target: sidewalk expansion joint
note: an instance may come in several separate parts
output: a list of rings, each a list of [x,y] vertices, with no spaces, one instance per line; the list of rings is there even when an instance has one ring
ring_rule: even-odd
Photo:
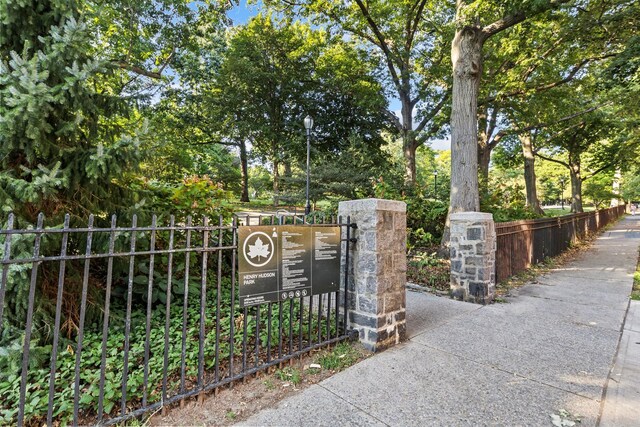
[[[323,383],[318,383],[317,385],[347,404],[352,406],[361,412],[366,414],[372,418],[388,427],[391,427],[391,425],[370,413],[365,410],[352,402],[349,401],[338,394],[332,390],[321,384]]]
[[[570,275],[554,274],[554,277],[559,277],[562,279],[578,279],[592,282],[593,283],[620,283],[625,280],[632,282],[633,275],[625,272],[625,277],[621,279],[600,279],[594,280],[593,277],[574,275]],[[558,286],[558,284],[546,284],[544,285],[551,286]]]
[[[621,309],[599,304],[592,304],[580,302],[571,301],[555,298],[536,295],[525,295],[521,294],[512,297],[517,298],[527,297],[558,302],[575,305],[606,309],[615,311],[619,311],[626,312],[626,309]]]
[[[581,398],[600,403],[601,401],[574,391],[568,390],[564,388],[533,378],[491,364],[478,362],[477,360],[444,350],[440,348],[430,346],[423,343],[417,343],[426,348],[428,348],[475,364],[481,366],[490,368],[536,384],[552,388]]]
[[[599,425],[603,415],[607,392],[608,391],[609,379],[612,379],[616,365],[621,347],[622,339],[627,323],[627,318],[630,306],[631,306],[631,300],[628,301],[625,313],[620,330],[615,352],[612,359],[610,368],[605,382],[603,387],[602,392],[598,417],[595,425]]]
[[[407,341],[410,341],[419,336],[423,334],[451,323],[455,320],[457,320],[462,317],[476,312],[476,311],[486,307],[486,305],[480,305],[472,310],[455,315],[449,318],[443,322],[435,324],[420,331],[416,333],[409,337]]]

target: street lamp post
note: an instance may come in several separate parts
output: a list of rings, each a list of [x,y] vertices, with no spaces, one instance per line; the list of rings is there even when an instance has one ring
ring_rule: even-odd
[[[307,115],[304,120],[304,125],[306,130],[307,140],[307,147],[306,170],[306,198],[305,215],[309,215],[310,211],[309,186],[310,178],[309,174],[310,164],[310,142],[311,130],[313,126],[313,120],[311,116]]]
[[[434,197],[437,198],[437,181],[438,171],[436,170],[433,171],[434,179]]]

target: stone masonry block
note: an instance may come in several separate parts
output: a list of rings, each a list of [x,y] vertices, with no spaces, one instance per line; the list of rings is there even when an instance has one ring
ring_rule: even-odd
[[[403,297],[404,293],[398,292],[393,293],[389,293],[385,294],[384,299],[384,312],[387,313],[401,310],[403,306]]]
[[[361,312],[368,313],[375,313],[376,315],[381,312],[382,306],[377,299],[371,296],[362,295],[358,295],[357,298],[358,303],[357,306],[357,310]]]
[[[372,275],[368,275],[363,278],[364,285],[360,290],[359,288],[359,293],[369,295],[377,294],[379,283],[378,277]]]
[[[393,212],[390,212],[382,211],[379,216],[378,219],[378,226],[381,232],[382,231],[390,231],[394,230],[394,216]]]
[[[483,230],[484,232],[483,228],[479,227],[473,227],[467,229],[467,240],[474,241],[484,240],[483,239],[484,235]]]
[[[485,258],[480,256],[469,256],[465,258],[465,264],[471,266],[476,266],[481,267],[485,265]]]
[[[405,254],[394,254],[393,257],[393,266],[392,266],[394,271],[405,272],[406,274],[407,268],[407,258]]]
[[[377,316],[372,316],[354,311],[349,312],[349,319],[351,324],[357,328],[361,327],[365,328],[376,329],[378,326],[378,320]]]
[[[495,253],[496,241],[495,228],[491,214],[475,212],[462,212],[450,215],[451,227],[450,253],[456,257],[452,257],[451,268],[451,295],[456,298],[479,303],[485,303],[491,300],[495,291]]]
[[[397,332],[406,330],[404,313],[406,305],[405,289],[406,273],[406,206],[404,202],[376,199],[366,199],[339,203],[339,215],[344,218],[348,216],[358,227],[353,236],[358,239],[357,247],[350,246],[354,263],[352,279],[356,284],[355,307],[350,304],[348,317],[350,326],[359,330],[361,340],[366,347],[379,351],[397,343],[404,339],[404,333]],[[386,324],[387,319],[392,319],[392,324]],[[367,329],[366,335],[361,331]]]
[[[362,233],[364,236],[364,246],[363,250],[368,251],[375,251],[377,246],[377,241],[376,237],[377,237],[376,233],[373,231],[367,231],[366,233]]]
[[[389,253],[385,251],[386,252],[378,252],[377,255],[377,268],[378,274],[381,274],[381,272],[386,272],[391,271],[392,263],[392,255]]]
[[[464,274],[471,277],[475,277],[477,274],[478,269],[475,267],[466,267],[464,270]]]

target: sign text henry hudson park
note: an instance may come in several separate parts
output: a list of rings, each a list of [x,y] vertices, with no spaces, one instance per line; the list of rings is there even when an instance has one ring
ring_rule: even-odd
[[[341,230],[339,226],[304,225],[290,226],[247,226],[238,228],[239,240],[239,289],[240,303],[242,307],[269,302],[275,302],[312,295],[334,292],[339,289],[340,274]]]

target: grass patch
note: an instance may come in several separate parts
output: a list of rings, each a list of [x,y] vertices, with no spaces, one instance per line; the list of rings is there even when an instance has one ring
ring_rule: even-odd
[[[554,217],[571,214],[570,208],[570,204],[566,204],[564,209],[558,208],[543,208],[546,217]],[[587,212],[596,211],[595,207],[591,206],[583,206],[583,211]]]
[[[632,300],[640,301],[640,263],[639,261],[636,272],[634,274],[634,281],[631,294],[630,297]],[[640,262],[640,257],[639,260]]]
[[[264,381],[263,382],[263,383],[267,390],[273,390],[275,387],[275,385],[271,378],[269,378]]]
[[[280,369],[275,372],[275,376],[282,381],[290,382],[294,385],[297,385],[301,383],[302,379],[301,371],[298,369],[289,366],[282,369]]]
[[[546,217],[554,217],[571,214],[569,206],[564,209],[558,208],[554,208],[544,209],[544,213]]]
[[[343,342],[338,344],[333,349],[328,351],[318,358],[318,363],[325,369],[333,371],[340,371],[356,363],[361,357],[361,356],[354,346],[350,343]]]

